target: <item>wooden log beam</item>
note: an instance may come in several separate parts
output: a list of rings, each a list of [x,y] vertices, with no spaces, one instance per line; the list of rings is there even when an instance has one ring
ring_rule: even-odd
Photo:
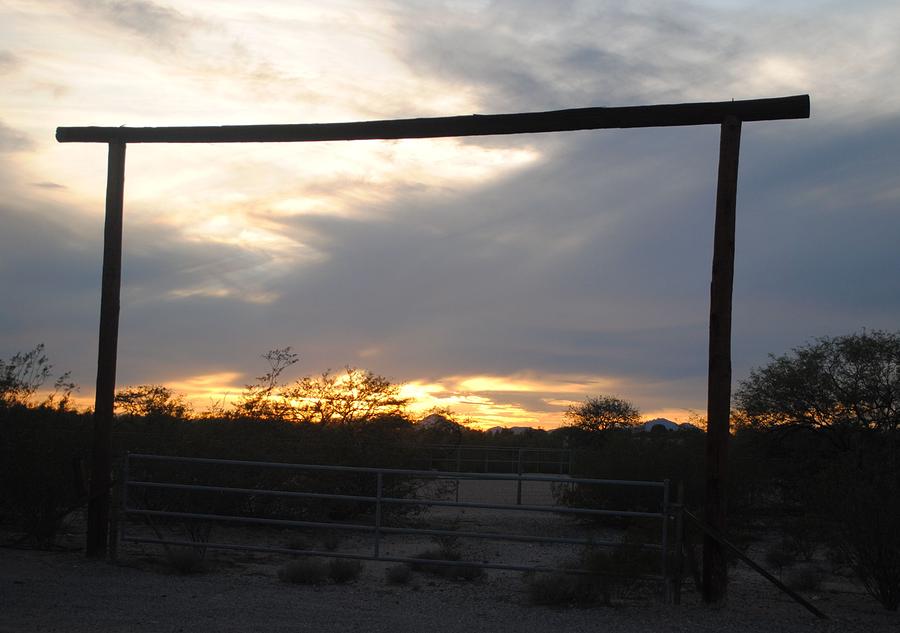
[[[729,115],[743,121],[754,121],[807,118],[810,112],[809,95],[752,100],[617,107],[599,107],[528,113],[479,115],[337,123],[176,127],[57,127],[56,137],[59,142],[136,143],[200,143],[341,141],[375,139],[425,138],[555,132],[596,129],[684,126],[721,124]]]
[[[726,491],[732,369],[731,364],[731,331],[736,219],[736,198],[741,129],[741,121],[735,117],[728,117],[721,126],[710,301],[707,429],[706,440],[705,520],[714,530],[726,534]],[[703,545],[703,597],[705,602],[716,604],[724,600],[727,590],[727,564],[724,548],[718,540],[706,534]]]
[[[111,437],[113,416],[120,300],[122,244],[124,177],[126,145],[122,143],[110,143],[109,147],[101,295],[98,358],[94,414],[92,462],[87,520],[86,552],[89,557],[104,557],[107,551],[111,494]]]

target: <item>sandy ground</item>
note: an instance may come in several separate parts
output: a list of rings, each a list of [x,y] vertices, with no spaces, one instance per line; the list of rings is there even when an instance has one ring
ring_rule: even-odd
[[[476,581],[449,581],[417,572],[407,585],[393,586],[385,582],[386,563],[367,562],[360,578],[348,585],[301,586],[279,582],[276,572],[291,556],[266,553],[225,551],[211,553],[207,570],[197,575],[181,576],[170,570],[158,545],[126,544],[117,564],[86,559],[78,549],[84,538],[82,522],[75,520],[60,545],[71,549],[49,552],[0,547],[0,633],[42,631],[102,632],[107,631],[245,631],[488,632],[509,633],[547,632],[727,631],[733,633],[756,631],[900,631],[900,616],[886,612],[857,586],[844,578],[830,577],[816,593],[806,596],[832,619],[820,621],[744,567],[733,569],[727,606],[715,609],[703,606],[688,580],[682,606],[664,605],[651,589],[617,601],[616,607],[552,608],[530,605],[521,573],[492,570]],[[422,518],[435,526],[546,534],[584,535],[585,527],[559,515],[469,510],[456,515],[442,508]],[[461,545],[467,559],[550,564],[574,555],[570,546],[498,543],[494,541],[467,541]],[[212,540],[266,544],[283,547],[294,535],[283,530],[217,529]],[[382,544],[384,552],[409,556],[433,544],[427,537],[392,536]],[[344,537],[338,552],[371,552],[371,540],[362,535]],[[525,502],[539,502],[543,493],[536,489]],[[463,489],[463,500],[476,493]]]

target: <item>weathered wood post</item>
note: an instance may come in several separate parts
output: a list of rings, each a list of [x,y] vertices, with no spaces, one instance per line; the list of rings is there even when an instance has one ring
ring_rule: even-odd
[[[105,218],[97,376],[95,397],[92,460],[87,521],[86,551],[89,557],[104,557],[107,552],[109,525],[111,469],[111,436],[113,415],[120,298],[124,180],[124,172],[126,143],[110,141],[109,146]]]
[[[710,298],[708,397],[706,452],[705,521],[719,533],[726,533],[726,475],[731,395],[731,334],[736,212],[736,199],[741,120],[734,116],[727,116],[721,126],[712,272]],[[719,603],[725,598],[727,585],[727,567],[723,546],[717,541],[706,534],[703,547],[703,598],[706,603]]]

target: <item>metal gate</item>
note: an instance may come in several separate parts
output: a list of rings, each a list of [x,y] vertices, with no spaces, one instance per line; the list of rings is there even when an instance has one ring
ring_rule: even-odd
[[[252,551],[415,564],[463,566],[529,572],[591,573],[579,568],[491,560],[441,561],[384,552],[385,540],[394,535],[401,535],[606,548],[621,546],[621,540],[442,528],[431,525],[392,525],[385,517],[402,508],[481,510],[576,518],[605,517],[646,520],[658,524],[659,541],[637,544],[641,549],[659,552],[658,573],[635,576],[659,582],[664,596],[670,595],[671,573],[669,568],[671,507],[668,480],[659,482],[576,478],[557,475],[476,473],[263,462],[137,454],[127,454],[124,459],[118,521],[118,541],[211,549]],[[371,538],[371,551],[344,552],[318,548],[294,548],[249,542],[216,542],[199,538],[188,528],[185,538],[169,537],[154,528],[154,535],[140,529],[161,520],[175,521],[185,526],[210,523],[277,528],[310,528],[321,531],[366,534]],[[522,487],[534,484],[570,491],[580,487],[639,490],[656,507],[630,510],[544,503],[522,503]],[[510,482],[518,498],[508,503],[441,498],[442,488],[453,496],[454,483],[459,481]],[[309,513],[310,506],[352,508],[347,517],[334,518],[325,513]]]

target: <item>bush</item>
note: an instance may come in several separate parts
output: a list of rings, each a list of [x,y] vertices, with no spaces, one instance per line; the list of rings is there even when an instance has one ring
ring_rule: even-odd
[[[420,571],[444,578],[455,580],[474,580],[484,575],[484,569],[474,565],[449,565],[437,563],[433,564],[425,563],[412,563],[412,570]],[[437,561],[459,562],[462,558],[460,553],[455,547],[445,546],[424,550],[415,555],[413,558]]]
[[[166,560],[171,567],[180,574],[185,575],[198,573],[205,570],[205,552],[202,548],[188,547],[173,547],[171,546],[166,548]]]
[[[328,575],[335,583],[342,584],[357,579],[363,568],[361,561],[353,559],[338,558],[330,561],[328,565]]]
[[[411,577],[411,567],[406,564],[399,564],[387,568],[385,575],[387,583],[393,585],[402,585],[407,583]]]
[[[580,606],[586,606],[599,603],[606,605],[611,604],[611,595],[603,579],[595,577],[554,572],[550,573],[526,574],[527,590],[529,602],[536,605],[555,606],[567,605]]]
[[[288,540],[286,544],[286,548],[294,550],[309,550],[309,543],[304,537],[300,536],[295,536]]]
[[[337,550],[340,545],[341,539],[339,535],[334,532],[329,532],[322,540],[322,545],[324,549],[330,552]]]
[[[785,580],[786,584],[796,591],[812,592],[817,590],[820,586],[823,580],[824,575],[822,570],[818,567],[814,565],[804,565],[789,572]]]
[[[777,570],[780,575],[783,572],[784,568],[793,565],[796,561],[796,553],[783,541],[767,548],[765,555],[765,560],[768,565]]]
[[[81,466],[87,462],[90,452],[91,416],[41,407],[31,408],[16,406],[0,410],[0,517],[25,535],[23,539],[40,548],[52,547],[67,515],[85,503],[87,490]]]
[[[323,583],[327,576],[327,571],[325,565],[318,559],[307,558],[294,561],[283,566],[278,571],[278,578],[284,582],[296,584],[317,585]]]
[[[848,465],[844,465],[846,474],[830,485],[831,500],[829,509],[835,519],[831,547],[837,550],[839,557],[847,561],[868,592],[888,610],[895,611],[900,607],[900,488],[895,471],[855,467],[851,472]],[[868,451],[875,464],[887,463],[874,460],[878,452]]]
[[[613,548],[587,547],[579,559],[566,565],[570,569],[585,572],[580,574],[560,572],[532,574],[526,574],[529,601],[534,604],[587,606],[593,604],[612,605],[615,600],[624,598],[644,582],[640,577],[659,573],[660,559],[656,552],[642,547],[636,541],[641,537],[632,533],[625,542]]]

